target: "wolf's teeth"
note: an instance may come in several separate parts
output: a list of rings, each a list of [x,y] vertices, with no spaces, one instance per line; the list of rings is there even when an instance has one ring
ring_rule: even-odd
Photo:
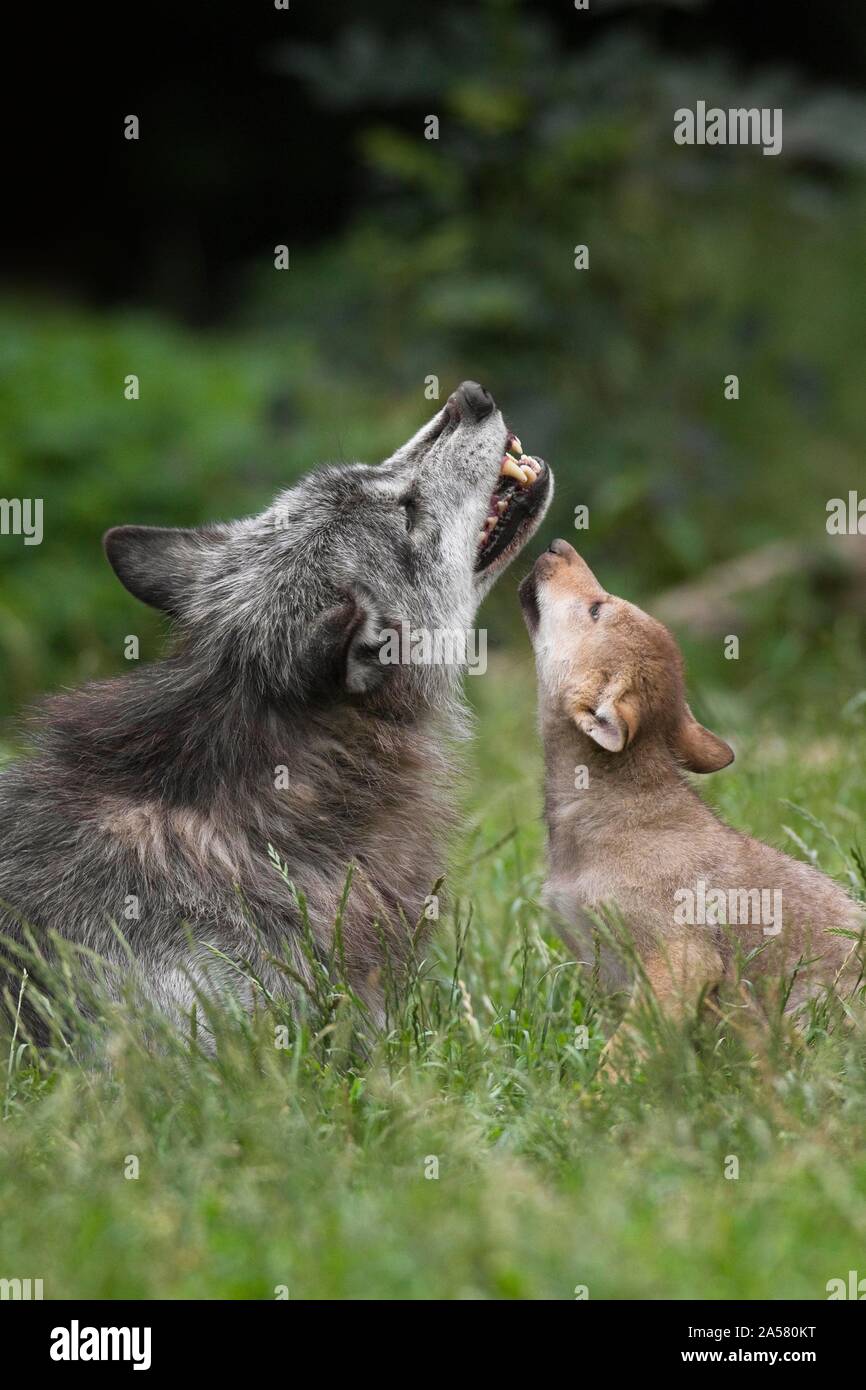
[[[523,448],[521,442],[518,438],[513,437],[508,444],[507,451],[519,459],[523,454]]]
[[[523,469],[508,454],[503,457],[500,469],[501,474],[512,478],[517,481],[523,486],[527,486],[527,478]]]
[[[498,513],[501,515],[507,511],[509,503],[504,499],[499,499],[496,504]]]

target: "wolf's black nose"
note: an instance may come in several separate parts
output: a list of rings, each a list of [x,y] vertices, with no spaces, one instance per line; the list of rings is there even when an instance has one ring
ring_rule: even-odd
[[[473,381],[465,381],[455,390],[453,398],[460,409],[461,415],[469,421],[480,422],[490,415],[495,408],[495,403],[491,394],[484,387]]]

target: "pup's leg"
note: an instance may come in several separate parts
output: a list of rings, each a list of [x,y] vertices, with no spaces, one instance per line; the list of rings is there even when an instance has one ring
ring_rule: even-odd
[[[639,1025],[640,1015],[654,999],[656,1005],[670,1020],[681,1021],[694,1012],[703,993],[717,985],[723,977],[724,969],[721,956],[710,942],[678,937],[657,944],[643,960],[643,976],[636,984],[632,999],[620,1024],[603,1049],[600,1064],[612,1080],[624,1070],[627,1057],[639,1058],[647,1052]]]

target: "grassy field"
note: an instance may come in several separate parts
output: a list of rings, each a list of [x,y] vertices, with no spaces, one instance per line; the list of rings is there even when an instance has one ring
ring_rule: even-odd
[[[561,533],[579,542],[604,585],[652,611],[655,596],[710,582],[710,621],[682,628],[696,715],[736,746],[737,762],[700,788],[728,821],[815,862],[861,895],[866,832],[866,568],[851,536],[829,539],[826,504],[862,484],[864,434],[862,269],[866,204],[862,95],[786,60],[784,44],[746,67],[721,39],[667,45],[671,8],[692,26],[699,4],[594,6],[607,34],[567,50],[537,4],[448,2],[406,24],[352,5],[329,39],[272,54],[308,115],[294,140],[281,117],[268,143],[238,96],[181,69],[176,107],[158,68],[142,143],[125,151],[122,185],[100,167],[97,239],[82,232],[88,164],[37,291],[38,255],[17,292],[0,283],[0,495],[45,501],[44,544],[0,533],[0,763],[18,744],[17,715],[41,693],[126,671],[124,640],[136,634],[144,663],[162,653],[167,623],[124,592],[101,554],[100,534],[119,523],[187,526],[248,515],[321,462],[386,459],[466,377],[487,384],[527,449],[552,463],[557,489],[537,546]],[[463,791],[466,823],[452,850],[443,918],[387,1036],[351,1051],[356,1020],[338,976],[324,980],[286,1048],[273,1045],[286,1016],[265,999],[254,1018],[225,1012],[214,1057],[169,1032],[132,1000],[90,1028],[67,1007],[54,1046],[39,1054],[0,1033],[0,1278],[43,1278],[45,1297],[436,1298],[825,1298],[828,1280],[866,1271],[866,1033],[862,1024],[794,1039],[774,1028],[754,1054],[721,1015],[677,1035],[649,1024],[644,1064],[615,1084],[597,1072],[611,1006],[577,971],[536,904],[545,869],[534,678],[514,590],[528,553],[487,601],[491,670],[466,684],[478,718]],[[702,93],[725,108],[785,106],[785,157],[764,159],[755,148],[680,147],[672,138],[672,110]],[[716,603],[718,568],[782,546],[800,558],[726,605]],[[335,187],[333,231],[316,217],[302,169],[313,160]],[[210,293],[233,237],[218,210],[229,205],[245,250],[224,282],[222,310]],[[63,278],[66,262],[96,263],[109,248],[105,284]],[[213,101],[238,116],[237,141],[207,115]],[[291,240],[291,273],[275,270],[272,241]],[[265,241],[248,215],[256,197],[268,200]],[[441,141],[422,138],[424,112],[442,113]],[[741,638],[739,660],[723,658],[724,633]],[[589,508],[590,530],[575,536],[576,509]],[[619,24],[630,8],[648,23]]]
[[[215,1059],[168,1033],[145,1045],[145,1021],[133,1007],[107,1012],[107,1032],[89,1035],[67,1019],[63,1043],[40,1058],[4,1044],[0,1146],[0,1276],[43,1278],[46,1297],[229,1298],[446,1299],[679,1298],[824,1298],[827,1281],[863,1267],[866,1238],[866,1036],[861,1028],[797,1041],[775,1033],[756,1057],[721,1018],[704,1022],[693,1037],[648,1031],[649,1057],[633,1075],[614,1084],[595,1075],[606,1005],[577,974],[535,905],[544,860],[529,650],[497,656],[487,677],[469,682],[479,717],[464,835],[454,849],[450,904],[430,953],[391,1030],[364,1061],[348,1054],[352,1010],[335,980],[284,1049],[273,1046],[280,1011],[219,1019]],[[743,722],[733,733],[739,762],[705,787],[727,818],[856,883],[854,846],[866,815],[862,720],[822,719],[817,711],[779,728]]]

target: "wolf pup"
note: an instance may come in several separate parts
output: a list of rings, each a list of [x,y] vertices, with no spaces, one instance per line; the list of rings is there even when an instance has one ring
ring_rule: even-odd
[[[749,958],[748,973],[761,990],[795,976],[785,1006],[792,1011],[828,985],[858,985],[857,944],[866,920],[862,907],[820,871],[723,824],[690,787],[683,772],[708,773],[726,767],[735,757],[728,744],[697,722],[686,703],[681,654],[669,630],[635,606],[606,592],[571,544],[556,539],[519,587],[520,601],[535,652],[545,761],[549,867],[544,897],[579,960],[597,963],[606,989],[630,988],[634,979],[620,952],[602,941],[587,912],[627,930],[646,980],[662,1007],[677,1014],[695,1007],[701,995],[735,973],[736,957]]]
[[[462,732],[460,640],[444,644],[447,659],[418,660],[416,650],[382,659],[389,633],[467,634],[482,598],[539,525],[552,493],[551,473],[543,461],[525,456],[488,391],[465,381],[422,429],[382,464],[325,467],[280,494],[264,514],[191,530],[123,526],[106,533],[107,560],[131,594],[174,618],[179,643],[169,656],[130,675],[48,698],[37,721],[34,753],[0,774],[0,935],[21,941],[29,929],[45,950],[56,932],[132,974],[157,1007],[182,1021],[202,989],[236,983],[239,959],[271,990],[285,997],[292,976],[275,958],[309,981],[309,935],[323,956],[330,948],[350,865],[355,873],[342,917],[342,951],[349,982],[381,1020],[383,972],[404,966],[425,922],[425,902],[442,870],[443,837],[451,822],[449,745]],[[306,901],[307,927],[285,878]],[[269,858],[271,846],[282,862],[283,877]],[[20,970],[6,984],[16,994]]]

